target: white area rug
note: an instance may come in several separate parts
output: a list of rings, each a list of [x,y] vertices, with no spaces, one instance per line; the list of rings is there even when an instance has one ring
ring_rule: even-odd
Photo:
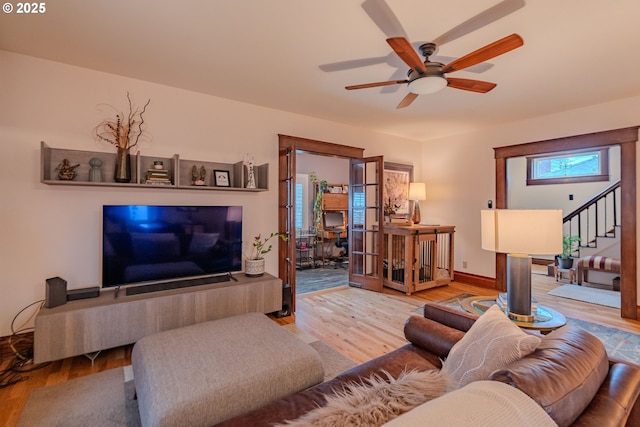
[[[577,300],[599,305],[611,307],[619,309],[621,307],[620,294],[619,292],[612,291],[576,285],[570,284],[566,284],[552,290],[547,294],[570,299]]]

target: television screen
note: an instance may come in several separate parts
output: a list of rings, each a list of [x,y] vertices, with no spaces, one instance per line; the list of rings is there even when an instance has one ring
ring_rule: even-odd
[[[104,205],[103,209],[102,258],[102,286],[107,287],[180,278],[205,276],[242,270],[242,206],[161,206],[139,205]]]

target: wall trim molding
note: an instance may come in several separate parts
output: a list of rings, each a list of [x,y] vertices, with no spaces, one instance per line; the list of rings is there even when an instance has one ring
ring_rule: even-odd
[[[477,275],[469,273],[457,271],[454,270],[454,275],[453,279],[454,281],[489,289],[495,290],[496,283],[496,279],[484,276]]]

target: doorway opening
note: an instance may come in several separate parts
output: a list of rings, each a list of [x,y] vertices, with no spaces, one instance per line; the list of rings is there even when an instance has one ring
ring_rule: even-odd
[[[279,163],[278,168],[279,172],[278,205],[279,203],[278,226],[279,232],[286,233],[289,238],[285,244],[280,243],[278,249],[279,278],[286,284],[291,287],[292,301],[292,312],[295,312],[297,287],[297,262],[296,247],[297,243],[295,226],[297,213],[295,199],[295,195],[298,154],[308,154],[328,157],[336,160],[343,159],[349,160],[354,159],[361,159],[365,149],[286,135],[279,135]]]
[[[626,128],[568,137],[495,148],[496,170],[496,208],[501,209],[508,208],[508,183],[507,162],[509,158],[559,152],[584,148],[602,147],[620,145],[621,225],[623,229],[621,239],[621,278],[620,283],[621,305],[621,317],[632,319],[638,319],[637,306],[637,237],[636,210],[636,143],[638,139],[638,126]],[[502,291],[506,290],[506,254],[496,254],[496,289]]]
[[[532,274],[540,274],[555,278],[555,287],[552,280],[549,294],[558,297],[572,298],[592,303],[609,301],[609,305],[619,310],[620,297],[619,288],[615,284],[619,277],[619,273],[598,271],[588,276],[589,281],[578,280],[577,273],[579,260],[595,256],[610,260],[609,265],[620,261],[620,238],[622,231],[620,225],[620,145],[565,151],[559,153],[545,153],[533,156],[509,158],[507,162],[508,184],[508,206],[512,209],[561,209],[565,218],[563,233],[568,258],[559,258],[558,255],[538,255],[532,260],[539,267],[532,270]]]
[[[348,242],[347,238],[348,204],[349,158],[321,155],[298,150],[296,154],[295,211],[296,264],[296,295],[348,285]]]

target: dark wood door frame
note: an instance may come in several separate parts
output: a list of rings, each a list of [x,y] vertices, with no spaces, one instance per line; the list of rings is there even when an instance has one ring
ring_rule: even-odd
[[[637,302],[637,241],[636,208],[636,143],[638,139],[638,126],[594,133],[494,148],[496,172],[496,208],[501,209],[508,208],[507,162],[509,158],[564,151],[577,149],[619,145],[621,149],[620,157],[621,161],[621,224],[622,228],[621,245],[621,317],[635,319],[639,318]],[[506,290],[506,254],[496,254],[496,289],[502,291]]]
[[[289,204],[289,195],[294,194],[295,187],[296,153],[300,151],[312,154],[346,158],[363,158],[364,149],[350,146],[298,137],[279,134],[279,148],[278,215],[278,232],[287,233],[289,238],[286,243],[278,242],[278,274],[283,283],[291,285],[292,301],[292,312],[295,312],[296,298],[296,278],[295,272],[296,264],[295,229],[291,230],[290,225],[294,223],[295,213],[295,204]]]

